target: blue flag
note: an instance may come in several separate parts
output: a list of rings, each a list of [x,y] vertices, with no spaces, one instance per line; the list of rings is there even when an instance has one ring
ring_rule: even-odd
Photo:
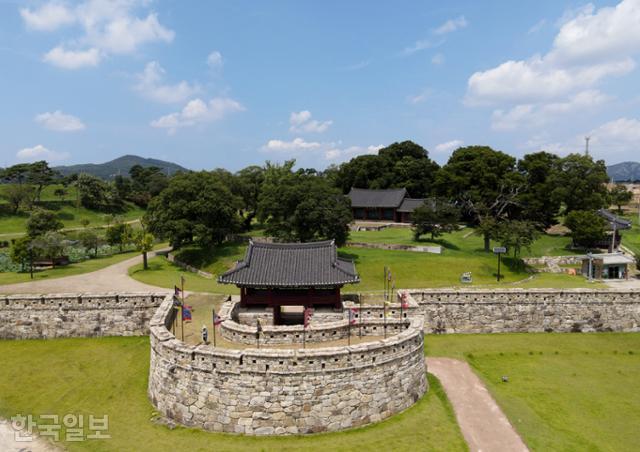
[[[192,319],[192,314],[191,307],[185,305],[182,309],[182,320],[185,321],[191,321]]]

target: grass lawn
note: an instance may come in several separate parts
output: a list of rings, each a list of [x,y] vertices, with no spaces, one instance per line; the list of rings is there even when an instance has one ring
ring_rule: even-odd
[[[633,251],[636,256],[640,256],[640,225],[637,214],[625,216],[626,218],[633,221],[633,226],[631,230],[626,230],[621,232],[622,238],[622,244],[626,247]]]
[[[425,340],[428,356],[449,356],[467,360],[484,381],[512,423],[532,450],[546,451],[551,450],[612,451],[637,450],[640,415],[640,333],[541,334],[450,335],[427,336]],[[501,381],[503,374],[509,377],[508,384]]]
[[[65,228],[75,228],[82,227],[81,221],[85,219],[90,221],[90,227],[96,227],[105,225],[109,223],[108,214],[87,209],[83,207],[77,207],[75,197],[75,187],[69,187],[69,193],[63,198],[53,196],[54,189],[61,187],[56,185],[47,187],[43,190],[41,203],[38,206],[55,212],[57,217],[61,220]],[[26,227],[26,223],[29,217],[29,213],[21,212],[15,215],[9,211],[9,207],[6,201],[0,199],[0,235],[10,234],[23,233]],[[124,221],[131,221],[141,218],[145,211],[130,203],[127,203],[127,210],[116,215]],[[0,193],[3,189],[4,185],[0,185]]]
[[[34,272],[34,279],[31,281],[29,273],[0,272],[0,285],[36,281],[47,279],[52,279],[81,274],[92,272],[137,256],[141,253],[137,251],[131,251],[108,256],[91,259],[81,262],[71,264],[67,266],[44,270]],[[162,243],[154,245],[154,249],[158,249],[166,247],[167,243]]]
[[[212,433],[178,427],[172,430],[151,421],[155,414],[146,394],[148,371],[149,343],[146,337],[132,338],[68,339],[15,341],[0,341],[0,355],[4,358],[0,370],[0,415],[6,418],[16,414],[82,414],[109,415],[109,432],[111,439],[63,443],[71,451],[118,451],[235,450],[319,450],[422,450],[453,451],[466,450],[466,446],[459,431],[451,408],[437,380],[430,377],[431,390],[415,405],[403,413],[375,425],[345,432],[280,438],[248,437]]]
[[[350,241],[356,242],[413,245],[426,245],[433,244],[443,246],[445,255],[456,251],[468,253],[477,253],[483,251],[483,238],[473,233],[473,228],[467,227],[451,233],[445,234],[433,241],[429,240],[428,236],[424,236],[418,241],[414,241],[412,230],[408,228],[395,228],[391,227],[380,231],[359,231],[350,233]],[[549,255],[567,255],[579,253],[578,251],[567,249],[571,242],[571,238],[562,236],[543,235],[532,245],[531,250],[523,249],[522,253],[523,257],[533,257]]]

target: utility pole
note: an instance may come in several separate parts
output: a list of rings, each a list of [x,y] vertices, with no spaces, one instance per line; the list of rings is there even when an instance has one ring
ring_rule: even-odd
[[[585,136],[585,155],[587,156],[591,155],[589,153],[589,144],[591,137],[589,136]]]

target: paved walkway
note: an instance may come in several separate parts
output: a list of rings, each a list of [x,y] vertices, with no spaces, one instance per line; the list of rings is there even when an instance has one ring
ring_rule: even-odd
[[[48,280],[41,280],[0,286],[0,293],[20,294],[24,293],[37,294],[60,293],[78,293],[141,292],[163,292],[169,290],[139,282],[128,276],[128,268],[142,262],[142,255],[135,257],[93,272]],[[152,256],[155,253],[148,253]]]
[[[525,445],[478,376],[474,373],[467,363],[459,360],[448,358],[426,358],[428,371],[439,379],[452,405],[459,425],[471,452],[510,452],[529,451]]]
[[[34,437],[33,441],[25,442],[15,440],[14,432],[10,424],[10,422],[0,418],[0,451],[5,452],[53,452],[58,450],[57,448],[41,438]]]

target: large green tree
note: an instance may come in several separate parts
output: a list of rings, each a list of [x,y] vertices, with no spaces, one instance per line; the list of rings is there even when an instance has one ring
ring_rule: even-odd
[[[298,241],[305,242],[319,240],[334,239],[339,246],[345,244],[348,238],[351,215],[349,200],[337,189],[331,186],[326,179],[312,171],[292,170],[296,161],[289,161],[282,165],[267,164],[264,181],[258,204],[258,219],[265,224],[266,233],[282,241]]]
[[[429,158],[428,151],[421,146],[411,141],[403,141],[394,143],[379,150],[377,155],[365,155],[356,157],[340,166],[336,171],[330,170],[330,179],[346,194],[351,187],[376,189],[397,188],[406,188],[411,197],[423,198],[431,194],[438,165]]]
[[[513,252],[514,259],[520,255],[522,248],[530,249],[532,244],[540,237],[541,233],[538,226],[535,222],[524,220],[506,220],[499,224],[496,234],[496,238],[502,246]]]
[[[627,189],[625,185],[620,184],[616,184],[609,192],[610,199],[612,204],[616,205],[619,213],[622,213],[622,206],[628,204],[633,198],[633,193]]]
[[[249,166],[239,171],[235,174],[236,180],[236,193],[242,200],[242,204],[241,215],[243,219],[243,228],[246,232],[251,229],[251,224],[253,220],[257,215],[259,198],[264,180],[265,169],[259,166]]]
[[[238,213],[240,201],[223,182],[220,176],[211,172],[202,171],[190,173],[181,173],[171,178],[168,187],[150,202],[145,218],[149,231],[158,237],[167,238],[172,246],[179,247],[185,244],[195,242],[205,246],[223,242],[230,234],[239,231],[240,219]]]
[[[27,235],[32,238],[42,236],[49,232],[56,232],[63,228],[63,223],[59,220],[54,212],[38,208],[37,208],[32,211],[28,220],[27,219],[26,227]]]
[[[432,240],[444,233],[455,231],[460,220],[460,212],[458,208],[446,201],[439,199],[428,199],[424,204],[415,209],[412,215],[412,219],[414,238],[417,241],[423,234],[430,234]]]
[[[589,156],[578,154],[571,154],[557,161],[551,177],[551,182],[553,186],[553,191],[550,195],[556,202],[560,202],[565,206],[565,215],[576,210],[588,211],[608,207],[608,191],[606,185],[609,179],[604,160],[595,161]]]
[[[523,176],[516,171],[516,162],[515,158],[486,146],[468,146],[454,151],[446,165],[441,168],[437,175],[436,183],[439,194],[461,206],[464,217],[477,225],[494,225],[502,220],[514,215],[518,209],[518,196],[525,184]],[[490,251],[491,230],[485,230],[483,234],[485,251]]]
[[[552,174],[561,159],[556,155],[545,152],[538,152],[525,155],[522,159],[518,161],[517,168],[524,178],[524,186],[518,197],[521,210],[520,216],[524,219],[533,221],[545,228],[554,225],[561,206],[560,199],[550,196],[554,189]]]
[[[565,226],[571,230],[570,234],[573,240],[574,244],[588,248],[593,246],[605,237],[606,220],[596,213],[592,211],[577,210],[573,210],[565,217]]]

